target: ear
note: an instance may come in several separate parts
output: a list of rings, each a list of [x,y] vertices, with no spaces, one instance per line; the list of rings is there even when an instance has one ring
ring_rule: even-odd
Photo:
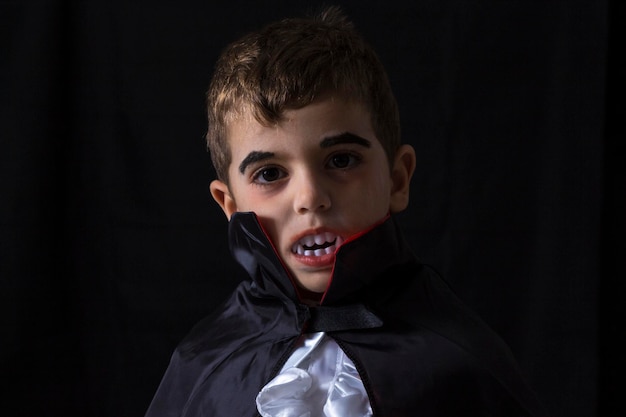
[[[228,185],[223,182],[219,180],[213,180],[210,185],[210,191],[212,196],[222,209],[229,221],[233,213],[237,211],[236,203],[230,192]]]
[[[408,206],[409,199],[410,183],[416,164],[416,159],[415,152],[412,146],[408,145],[402,145],[396,153],[393,166],[391,172],[391,177],[392,183],[390,203],[390,213],[396,213],[402,211]]]

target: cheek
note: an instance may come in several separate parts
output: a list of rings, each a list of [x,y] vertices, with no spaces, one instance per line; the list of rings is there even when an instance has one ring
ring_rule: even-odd
[[[377,221],[388,213],[390,202],[390,182],[385,176],[375,175],[363,176],[361,181],[339,194],[342,201],[343,212],[350,213],[350,217],[354,219],[361,219],[360,222],[368,223]],[[367,226],[370,224],[364,224],[363,226]]]
[[[242,212],[254,212],[258,215],[264,215],[264,212],[267,211],[267,198],[262,195],[251,187],[239,186],[232,191],[234,195],[237,207],[237,211]]]
[[[267,219],[265,221],[274,221],[271,219],[280,219],[283,215],[284,202],[274,197],[271,198],[266,195],[261,193],[257,193],[253,190],[248,190],[241,199],[245,202],[238,207],[240,207],[239,211],[252,211],[256,213],[259,218]]]
[[[380,186],[375,189],[372,189],[367,202],[364,202],[364,207],[368,207],[368,215],[375,217],[371,220],[377,220],[388,213],[390,205],[390,200],[389,195],[386,187]]]
[[[363,188],[368,195],[369,199],[373,204],[378,205],[383,204],[389,200],[390,192],[390,179],[388,176],[379,174],[373,174],[368,178],[364,180]]]

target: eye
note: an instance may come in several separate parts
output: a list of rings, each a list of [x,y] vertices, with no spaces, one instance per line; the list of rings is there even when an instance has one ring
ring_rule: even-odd
[[[277,167],[264,167],[255,172],[253,176],[253,182],[260,184],[267,184],[281,179],[285,177],[286,173]]]
[[[358,164],[362,160],[359,156],[349,153],[339,153],[331,156],[328,162],[328,167],[336,169],[344,169],[352,167]]]

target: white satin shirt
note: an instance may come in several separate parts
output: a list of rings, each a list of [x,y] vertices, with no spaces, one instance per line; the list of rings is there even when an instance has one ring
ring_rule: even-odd
[[[295,351],[289,358],[277,376],[261,389],[256,399],[257,408],[262,417],[343,417],[347,416],[362,417],[372,417],[372,412],[364,386],[354,364],[345,354],[333,339],[321,332],[301,336]]]

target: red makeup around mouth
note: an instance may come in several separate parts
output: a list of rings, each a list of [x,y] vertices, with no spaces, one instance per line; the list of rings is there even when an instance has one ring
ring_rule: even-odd
[[[328,268],[333,266],[335,259],[335,253],[344,241],[344,238],[340,235],[333,232],[317,229],[319,230],[309,231],[305,233],[295,241],[291,248],[291,255],[296,262],[311,268]]]

